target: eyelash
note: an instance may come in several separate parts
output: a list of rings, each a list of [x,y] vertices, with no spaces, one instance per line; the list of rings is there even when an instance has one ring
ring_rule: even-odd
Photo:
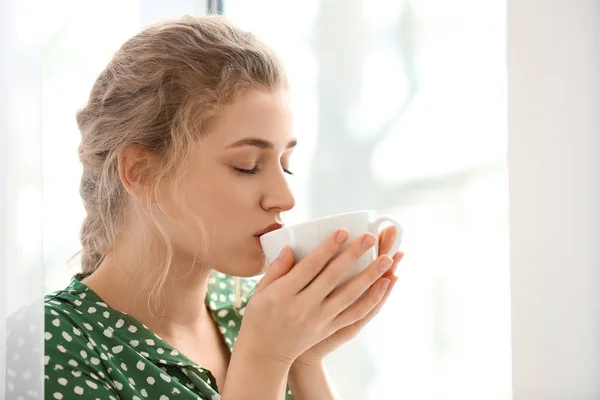
[[[242,174],[251,175],[256,175],[260,170],[257,166],[252,169],[248,170],[249,169],[243,169],[235,167],[233,167],[234,170]],[[295,175],[291,171],[284,168],[283,170],[285,173],[291,175]]]

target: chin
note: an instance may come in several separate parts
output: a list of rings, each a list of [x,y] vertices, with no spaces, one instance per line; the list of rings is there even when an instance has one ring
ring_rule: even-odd
[[[265,273],[267,268],[267,263],[264,257],[260,261],[249,264],[247,263],[242,269],[241,267],[239,271],[243,273],[237,276],[246,277],[254,277]]]
[[[248,258],[231,260],[222,264],[226,268],[214,268],[218,271],[228,275],[248,278],[257,276],[262,274],[266,271],[267,263],[263,254],[261,257],[249,259]]]

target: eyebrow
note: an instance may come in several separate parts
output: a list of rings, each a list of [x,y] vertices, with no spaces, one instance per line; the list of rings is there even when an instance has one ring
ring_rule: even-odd
[[[227,149],[236,148],[247,146],[251,146],[256,147],[260,149],[266,149],[271,150],[275,147],[273,143],[269,141],[263,139],[257,138],[244,138],[226,147]],[[294,148],[297,144],[297,139],[293,139],[287,144],[286,149]]]

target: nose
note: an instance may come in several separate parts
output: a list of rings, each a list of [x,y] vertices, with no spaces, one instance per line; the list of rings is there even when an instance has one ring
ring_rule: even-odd
[[[284,212],[292,209],[295,205],[295,199],[290,187],[288,180],[284,172],[283,171],[272,175],[272,176],[266,183],[262,198],[261,199],[261,207],[266,211]]]

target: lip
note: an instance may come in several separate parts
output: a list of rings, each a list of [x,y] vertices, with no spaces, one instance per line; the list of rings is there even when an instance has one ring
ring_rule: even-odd
[[[284,225],[280,223],[274,223],[272,224],[267,226],[261,230],[254,234],[256,235],[253,235],[257,237],[257,238],[267,233],[271,232],[275,230],[281,229]]]

